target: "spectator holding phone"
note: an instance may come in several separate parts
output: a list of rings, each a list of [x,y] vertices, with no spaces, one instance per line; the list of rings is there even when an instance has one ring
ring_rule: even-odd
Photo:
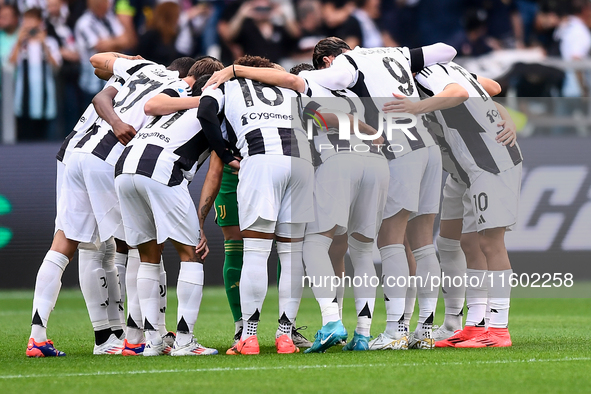
[[[22,22],[17,41],[10,55],[10,62],[16,65],[15,114],[17,118],[17,133],[19,141],[28,140],[40,140],[45,138],[50,123],[56,116],[56,106],[55,83],[53,68],[58,68],[62,60],[57,42],[53,37],[48,37],[43,24],[42,10],[38,8],[33,8],[24,12]]]

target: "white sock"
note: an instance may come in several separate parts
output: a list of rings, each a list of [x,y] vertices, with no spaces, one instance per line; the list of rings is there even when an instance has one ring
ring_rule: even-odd
[[[235,334],[237,334],[242,328],[243,330],[243,322],[244,321],[240,320],[236,322],[235,323]]]
[[[105,242],[105,253],[102,262],[102,267],[105,272],[107,280],[107,285],[109,301],[107,308],[109,323],[112,330],[121,330],[123,326],[120,320],[120,315],[119,306],[121,302],[121,298],[118,274],[114,263],[116,246],[115,240],[112,238]]]
[[[177,320],[177,332],[176,341],[181,346],[188,344],[193,338],[193,331],[198,315],[203,294],[204,272],[202,263],[194,262],[181,262],[177,286],[178,307]]]
[[[385,246],[379,249],[382,262],[382,275],[384,296],[386,311],[386,333],[392,336],[400,331],[401,324],[404,331],[404,322],[405,302],[408,284],[409,271],[407,258],[404,245],[399,244]]]
[[[362,242],[350,237],[348,241],[349,245],[349,249],[355,276],[363,279],[368,283],[362,283],[362,286],[355,286],[354,290],[357,318],[357,326],[355,331],[360,335],[369,336],[375,304],[375,298],[376,288],[371,285],[371,278],[376,278],[372,283],[379,282],[376,273],[372,255],[373,249],[373,242]]]
[[[158,264],[149,263],[141,261],[137,276],[137,292],[142,315],[144,318],[144,329],[146,340],[152,341],[155,344],[159,344],[162,340],[157,328],[160,296],[159,291],[159,284],[160,268]]]
[[[114,263],[117,270],[119,283],[120,293],[120,302],[118,306],[120,317],[121,324],[124,326],[126,321],[125,316],[126,285],[126,274],[127,258],[127,254],[116,252],[115,257]]]
[[[338,308],[339,319],[342,320],[343,308],[345,292],[345,287],[343,282],[341,285],[336,288],[336,296],[337,300]]]
[[[295,322],[301,299],[303,290],[302,280],[304,273],[304,269],[302,259],[302,254],[303,242],[294,242],[290,243],[282,242],[277,242],[276,244],[281,266],[281,273],[278,286],[279,296],[279,313],[280,321],[284,314],[291,323]]]
[[[487,270],[478,270],[467,268],[467,275],[466,302],[468,308],[466,322],[465,326],[485,326],[485,316],[488,298],[488,289],[486,283],[488,272]]]
[[[408,331],[411,320],[414,312],[416,300],[417,292],[417,288],[415,278],[417,277],[413,277],[411,281],[409,278],[409,283],[407,288],[405,300],[404,323],[406,327],[407,331]]]
[[[303,245],[303,257],[306,270],[306,276],[310,281],[312,290],[321,310],[322,318],[322,324],[325,325],[328,323],[340,320],[339,312],[338,299],[336,303],[337,294],[337,290],[330,287],[331,280],[329,279],[326,286],[324,282],[324,278],[331,278],[335,276],[334,270],[328,252],[333,239],[317,234],[306,234]]]
[[[37,273],[33,303],[31,338],[38,342],[43,342],[47,341],[46,329],[49,316],[55,306],[61,287],[61,278],[64,271],[69,262],[68,257],[58,252],[50,250],[47,253]]]
[[[159,308],[158,329],[161,336],[165,335],[168,331],[166,327],[166,318],[167,296],[167,276],[164,265],[163,259],[161,257],[160,266],[160,303]]]
[[[267,262],[272,246],[273,240],[269,239],[244,238],[244,251],[243,266],[240,279],[240,298],[242,314],[242,318],[246,323],[246,329],[243,331],[242,340],[252,335],[256,335],[256,331],[263,303],[266,295],[268,283]]]
[[[128,259],[126,275],[127,302],[128,316],[126,323],[126,337],[129,343],[135,344],[144,343],[143,320],[137,292],[137,276],[140,264],[139,250],[135,249],[130,249],[128,253]]]
[[[460,241],[446,238],[438,236],[436,241],[439,253],[441,272],[442,270],[442,289],[445,307],[445,315],[443,327],[451,331],[455,331],[462,328],[462,319],[466,288],[463,278],[467,269],[465,256],[461,248]],[[462,280],[454,279],[456,278],[462,278]]]
[[[509,279],[514,270],[510,269],[509,270],[495,271],[489,271],[492,275],[491,282],[491,286],[489,290],[489,296],[490,316],[489,327],[496,328],[508,328],[508,321],[510,302],[511,287],[509,284]]]
[[[108,311],[107,307],[109,303],[108,280],[106,273],[103,267],[103,260],[106,248],[105,243],[101,243],[98,251],[95,244],[85,244],[79,246],[79,278],[80,286],[94,330],[98,331],[110,328]]]
[[[485,285],[487,290],[489,290],[488,293],[488,297],[485,315],[485,328],[488,329],[490,321],[491,315],[490,301],[491,295],[490,288],[491,290],[491,272],[487,270],[487,274],[485,278]]]
[[[439,291],[439,287],[432,286],[432,278],[436,277],[440,279],[441,272],[434,245],[430,244],[413,251],[417,266],[417,276],[423,279],[418,282],[417,292],[419,307],[419,316],[417,328],[422,325],[424,329],[432,327]]]

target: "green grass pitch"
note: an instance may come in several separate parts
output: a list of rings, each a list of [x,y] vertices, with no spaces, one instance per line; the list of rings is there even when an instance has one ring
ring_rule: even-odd
[[[165,356],[152,358],[92,355],[93,334],[83,300],[78,290],[63,290],[50,320],[49,335],[59,349],[68,353],[65,358],[27,359],[25,352],[30,326],[32,291],[0,291],[0,393],[152,393],[215,392],[234,393],[257,392],[344,393],[348,392],[493,393],[525,392],[540,393],[590,392],[591,353],[589,327],[591,323],[591,300],[586,298],[570,299],[513,299],[510,317],[510,326],[514,347],[501,349],[449,349],[370,352],[342,352],[340,347],[331,348],[326,354],[307,354],[277,355],[274,351],[274,335],[277,319],[277,292],[270,289],[263,311],[259,335],[261,354],[257,356],[225,356],[225,351],[231,343],[233,325],[223,288],[206,288],[196,331],[199,341],[207,346],[216,347],[222,354],[214,356],[174,358]],[[297,325],[309,325],[306,336],[311,337],[321,325],[320,314],[315,299],[303,298]],[[385,328],[384,303],[377,299],[372,332],[375,336]],[[351,336],[355,325],[354,302],[349,297],[345,302],[345,324]],[[169,330],[175,327],[176,300],[171,290],[167,317]],[[443,311],[440,302],[436,323],[442,321]]]

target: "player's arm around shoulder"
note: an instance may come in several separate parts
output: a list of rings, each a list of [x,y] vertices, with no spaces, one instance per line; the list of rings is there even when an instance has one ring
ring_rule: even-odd
[[[499,83],[489,78],[484,77],[479,75],[476,76],[477,81],[481,84],[487,93],[492,97],[493,97],[501,93],[502,89]]]
[[[113,73],[113,66],[116,59],[121,58],[129,60],[140,60],[144,59],[140,56],[131,56],[120,53],[114,52],[100,52],[90,57],[90,62],[94,68],[106,72]]]
[[[162,116],[171,114],[178,111],[191,109],[199,107],[200,100],[200,96],[190,97],[186,97],[172,96],[166,92],[162,92],[153,97],[145,103],[144,110],[145,114],[149,116]]]
[[[300,77],[279,69],[252,67],[237,65],[231,65],[220,71],[215,72],[205,85],[204,89],[212,85],[214,89],[233,78],[245,78],[261,82],[270,85],[291,89],[298,92],[304,92],[306,87],[304,79]]]

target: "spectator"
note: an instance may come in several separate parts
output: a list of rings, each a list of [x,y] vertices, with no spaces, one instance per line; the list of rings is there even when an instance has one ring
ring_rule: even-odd
[[[523,37],[524,43],[526,47],[530,47],[532,43],[533,39],[533,35],[536,18],[540,8],[540,1],[534,0],[516,0],[517,7],[521,16],[523,27]]]
[[[160,64],[169,65],[172,61],[180,56],[175,47],[175,42],[178,32],[178,24],[180,12],[180,8],[178,4],[170,1],[166,1],[157,5],[154,11],[154,15],[151,21],[149,29],[145,33],[140,36],[137,53],[146,59],[153,61]]]
[[[322,15],[325,23],[328,29],[328,36],[335,36],[337,31],[349,18],[356,7],[354,0],[322,0],[323,4],[322,9]]]
[[[5,4],[0,7],[0,63],[2,66],[6,64],[14,46],[17,41],[18,33],[18,11],[15,5]]]
[[[518,9],[516,0],[477,0],[481,9],[486,11],[487,35],[499,42],[493,46],[503,48],[524,48],[524,32],[522,19]]]
[[[500,49],[496,41],[491,39],[487,34],[486,14],[480,10],[472,7],[466,14],[465,24],[466,30],[466,37],[460,48],[459,54],[462,56],[478,57],[489,53],[495,49]]]
[[[243,3],[236,14],[229,22],[225,31],[220,30],[220,35],[228,42],[234,42],[239,45],[244,53],[256,56],[263,56],[274,62],[289,56],[295,48],[296,40],[300,35],[298,26],[292,15],[291,4],[287,2],[276,4],[268,0],[251,0]],[[283,24],[277,23],[278,19],[282,20]]]
[[[209,19],[212,15],[213,8],[207,3],[202,2],[181,13],[180,18],[180,29],[176,43],[176,50],[180,53],[186,56],[194,57],[207,52],[206,43],[202,43],[202,37],[208,24],[211,23]]]
[[[136,7],[140,6],[142,2],[141,1],[127,0],[115,0],[115,14],[124,28],[124,38],[122,39],[126,48],[135,48],[138,44],[138,32],[143,32],[145,28],[145,19],[144,12],[137,12]]]
[[[555,33],[555,37],[559,43],[561,56],[563,60],[570,61],[575,61],[589,58],[589,54],[591,49],[591,35],[588,24],[591,18],[591,3],[587,0],[572,0],[569,15],[562,20]],[[579,71],[568,71],[566,75],[563,87],[563,96],[568,97],[589,97],[589,82],[585,72]]]
[[[10,56],[10,61],[17,66],[16,75],[15,104],[15,113],[17,117],[17,126],[18,140],[40,140],[45,138],[48,130],[50,121],[56,117],[56,109],[55,84],[52,67],[58,67],[61,62],[61,57],[58,44],[54,38],[48,37],[44,28],[41,8],[33,8],[28,10],[23,14],[23,18],[17,41]]]
[[[57,78],[58,84],[57,88],[58,106],[58,130],[68,130],[72,129],[81,114],[81,110],[78,106],[73,104],[81,101],[77,83],[80,73],[80,57],[77,50],[73,32],[66,23],[67,17],[67,6],[64,14],[64,4],[63,0],[47,0],[47,14],[46,23],[48,36],[52,37],[57,41],[63,62],[58,73]],[[65,137],[65,135],[61,135],[58,137]]]
[[[444,42],[458,50],[465,37],[465,32],[462,25],[462,22],[465,10],[465,0],[419,0],[417,7],[417,11],[419,15],[419,24],[414,28],[418,29],[421,40],[421,45],[429,45],[438,42]]]
[[[382,2],[382,15],[381,22],[385,29],[387,29],[391,37],[401,46],[414,47],[420,46],[420,39],[419,32],[417,28],[420,15],[418,11],[419,7],[417,6],[418,0],[389,0]]]
[[[89,61],[90,57],[98,52],[111,51],[122,51],[126,49],[127,41],[124,28],[118,19],[110,9],[110,4],[109,0],[87,0],[88,10],[80,17],[76,23],[74,32],[76,41],[80,55],[81,65],[81,71],[79,81],[79,85],[83,93],[83,106],[88,105],[92,99],[104,86],[104,82],[94,76],[94,69]]]
[[[568,10],[564,3],[557,0],[542,0],[541,2],[539,11],[536,16],[535,23],[535,30],[537,39],[549,56],[560,56],[559,44],[554,35],[556,29],[560,24],[561,20],[564,15],[568,14]]]
[[[297,5],[297,10],[298,20],[301,30],[301,35],[298,41],[297,48],[300,56],[311,58],[313,50],[317,42],[327,36],[323,23],[321,13],[321,3],[317,0],[302,0]]]
[[[356,0],[356,8],[352,13],[348,20],[337,30],[337,36],[345,40],[352,49],[359,45],[366,48],[389,46],[397,46],[387,31],[381,31],[376,22],[380,16],[380,12],[381,0]]]

